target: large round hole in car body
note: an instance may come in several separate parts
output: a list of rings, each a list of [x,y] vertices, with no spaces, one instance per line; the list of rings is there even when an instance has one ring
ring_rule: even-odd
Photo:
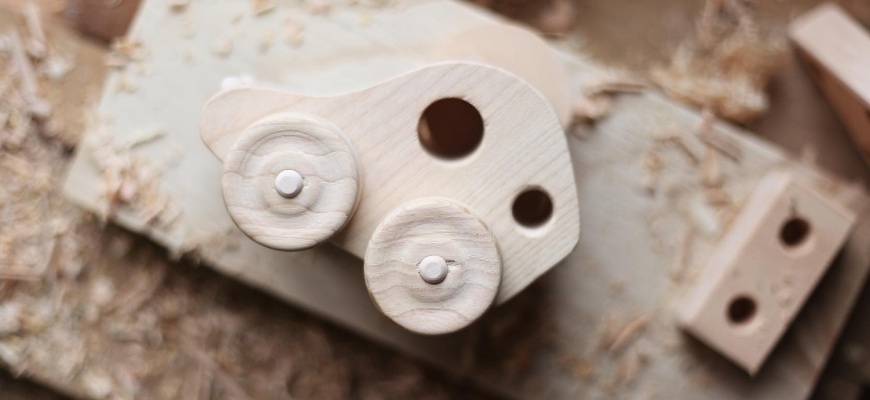
[[[484,121],[478,110],[471,103],[459,98],[444,98],[431,103],[423,112],[418,123],[418,136],[422,147],[432,155],[446,159],[457,159],[471,154],[481,143],[484,133]]]

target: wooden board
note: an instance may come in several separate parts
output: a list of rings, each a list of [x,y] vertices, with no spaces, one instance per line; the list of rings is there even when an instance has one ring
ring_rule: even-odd
[[[429,2],[382,10],[342,9],[309,21],[301,48],[275,48],[263,55],[255,53],[264,32],[278,27],[289,5],[257,19],[247,14],[243,28],[225,29],[237,13],[245,13],[243,5],[224,3],[205,13],[205,3],[192,3],[187,23],[183,17],[166,22],[166,3],[151,0],[145,4],[133,30],[150,50],[143,77],[125,71],[111,76],[100,111],[114,122],[110,131],[118,141],[128,140],[159,120],[168,136],[135,148],[134,153],[168,167],[161,184],[175,199],[170,205],[183,209],[177,219],[146,226],[133,210],[122,210],[115,220],[177,251],[195,249],[216,268],[350,328],[454,372],[475,376],[478,381],[515,394],[594,397],[641,396],[708,398],[798,398],[808,396],[866,274],[868,260],[842,261],[856,255],[854,242],[834,266],[754,381],[717,355],[683,336],[674,324],[673,307],[692,275],[703,262],[725,226],[711,222],[698,199],[697,170],[681,151],[660,146],[659,135],[676,132],[689,142],[700,116],[654,93],[620,97],[613,112],[584,138],[569,138],[585,230],[597,234],[582,239],[578,247],[564,262],[516,298],[489,313],[480,324],[448,337],[426,338],[406,333],[376,311],[365,293],[360,261],[328,247],[294,255],[268,251],[242,239],[229,221],[219,200],[219,165],[198,140],[195,129],[200,105],[214,92],[224,75],[247,73],[294,90],[325,94],[360,88],[422,64],[442,36],[490,20],[490,16],[453,3]],[[833,182],[813,170],[786,160],[785,154],[733,128],[718,124],[715,131],[736,142],[743,151],[739,162],[724,160],[725,189],[736,204],[743,200],[764,172],[777,166],[795,171],[806,184],[828,191],[855,210],[865,208],[867,199],[855,189]],[[106,211],[99,198],[101,179],[84,145],[67,182],[67,193],[91,210]],[[678,257],[681,239],[688,225],[697,225],[698,234],[689,236],[690,251],[683,280],[675,281],[669,271]],[[576,85],[592,81],[605,70],[587,61],[565,56]],[[235,50],[223,60],[210,53],[208,43],[227,34],[236,35]],[[652,196],[643,164],[656,153],[663,163]],[[649,323],[636,336],[619,335],[639,315]],[[114,91],[125,78],[137,81],[135,93]],[[188,23],[198,33],[186,40],[180,31]],[[189,52],[193,65],[183,69],[179,64]],[[274,56],[274,62],[249,62]],[[182,151],[182,159],[166,159]],[[175,96],[165,96],[170,86]]]

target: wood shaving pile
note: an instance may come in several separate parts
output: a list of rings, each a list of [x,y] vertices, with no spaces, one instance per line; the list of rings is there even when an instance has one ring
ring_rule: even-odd
[[[695,39],[679,45],[668,66],[652,68],[651,75],[653,81],[672,97],[701,108],[711,108],[716,115],[735,122],[748,123],[767,111],[769,101],[765,89],[772,76],[786,65],[788,53],[787,41],[784,34],[763,33],[756,23],[745,0],[707,0],[696,26]]]
[[[100,214],[102,220],[106,221],[117,213],[121,207],[136,213],[137,220],[143,221],[147,225],[159,224],[164,227],[175,221],[180,212],[172,206],[171,197],[161,187],[160,183],[163,172],[162,168],[131,152],[131,148],[163,136],[163,130],[158,130],[131,143],[124,144],[116,142],[105,126],[97,122],[90,127],[88,136],[84,144],[90,148],[90,152],[93,156],[92,160],[102,173],[102,196],[105,202],[104,210]]]

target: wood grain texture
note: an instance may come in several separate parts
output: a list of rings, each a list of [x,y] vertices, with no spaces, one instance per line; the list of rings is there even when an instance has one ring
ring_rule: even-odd
[[[258,120],[240,134],[236,142],[226,155],[222,182],[223,194],[229,214],[242,231],[258,243],[278,250],[304,250],[315,246],[329,239],[348,222],[358,203],[360,191],[360,180],[354,152],[339,128],[316,116],[289,113],[279,113]],[[276,177],[284,171],[294,171],[302,176],[303,186],[299,194],[291,198],[283,196],[276,188]]]
[[[702,275],[683,301],[679,311],[680,325],[754,375],[758,370],[811,293],[850,233],[856,217],[853,212],[815,191],[795,183],[792,173],[778,171],[770,173],[760,182],[711,256]]]
[[[366,249],[376,227],[393,209],[410,200],[433,196],[453,199],[472,208],[493,232],[501,249],[504,272],[497,302],[501,303],[509,299],[565,257],[576,245],[579,238],[580,224],[576,188],[565,136],[554,110],[539,92],[520,79],[499,69],[477,64],[458,62],[429,66],[364,90],[336,97],[308,97],[274,90],[254,88],[237,89],[217,94],[206,106],[202,115],[200,132],[205,142],[218,157],[225,158],[229,149],[249,124],[272,113],[288,111],[326,116],[346,134],[357,154],[363,185],[359,209],[344,229],[332,241],[360,258],[365,258]],[[456,160],[445,160],[434,156],[424,149],[418,137],[418,125],[423,111],[432,103],[443,98],[461,98],[475,107],[483,119],[485,127],[482,141],[470,155]],[[552,215],[543,225],[533,228],[523,227],[512,217],[512,206],[516,197],[529,188],[539,188],[549,196],[553,205]]]
[[[261,36],[284,25],[287,15],[299,11],[295,4],[280,3],[273,13],[257,17],[246,14],[240,23],[246,34],[235,38],[236,51],[220,60],[208,51],[213,39],[226,33],[227,22],[249,4],[193,0],[188,11],[197,35],[185,42],[180,21],[166,20],[166,1],[146,0],[133,31],[152,51],[146,75],[137,78],[137,94],[106,91],[100,110],[113,119],[112,135],[123,143],[156,120],[166,123],[167,137],[135,149],[135,154],[160,164],[178,147],[185,148],[185,157],[168,167],[162,183],[178,195],[172,204],[184,210],[174,225],[154,227],[141,223],[130,210],[122,209],[112,219],[175,251],[191,249],[213,268],[360,334],[512,396],[563,398],[612,398],[795,399],[809,396],[868,273],[866,237],[851,239],[755,378],[683,333],[676,324],[675,307],[711,254],[719,233],[689,235],[684,281],[675,280],[670,273],[686,228],[694,225],[696,209],[705,207],[696,167],[679,149],[666,147],[657,138],[677,131],[688,146],[706,146],[694,133],[701,119],[697,112],[654,92],[616,96],[611,113],[581,137],[568,137],[584,229],[588,233],[565,260],[512,300],[486,313],[476,324],[452,334],[432,336],[414,334],[393,323],[374,306],[365,287],[362,261],[331,245],[300,252],[273,251],[246,238],[232,223],[221,200],[221,164],[195,134],[201,108],[226,76],[244,71],[284,89],[309,95],[329,96],[359,90],[428,64],[443,39],[478,25],[497,22],[493,15],[454,1],[396,1],[398,7],[375,10],[337,4],[329,15],[309,17],[303,43],[297,48],[275,44],[264,54],[257,51]],[[859,212],[870,204],[865,193],[814,167],[802,165],[779,148],[742,129],[718,122],[711,129],[741,148],[739,163],[720,156],[723,190],[737,205],[743,203],[764,174],[774,168],[787,168],[801,181]],[[100,212],[100,172],[90,160],[91,152],[84,146],[73,164],[64,192],[77,203]],[[575,91],[594,84],[611,73],[576,48],[560,51]],[[615,352],[601,349],[630,321],[647,314],[649,323]],[[657,193],[649,193],[642,161],[654,155],[662,162]],[[809,125],[806,136],[828,144],[829,124]],[[823,155],[841,156],[842,148],[829,148]],[[109,78],[110,87],[125,76],[118,72]],[[190,50],[192,63],[177,55]]]
[[[846,127],[866,161],[870,164],[870,74],[870,33],[839,6],[831,3],[824,3],[792,22],[789,27],[789,35],[808,65],[815,81],[842,122]]]
[[[492,305],[498,290],[502,275],[501,257],[494,237],[484,223],[467,208],[449,199],[437,198],[422,198],[402,205],[387,216],[374,233],[367,249],[364,266],[365,281],[371,296],[382,312],[400,325],[415,332],[427,334],[443,334],[461,329],[477,319]],[[425,282],[418,269],[422,261],[435,255],[447,262],[447,273],[443,281],[435,284]]]
[[[477,26],[446,38],[432,56],[435,61],[472,61],[484,63],[502,68],[525,80],[542,93],[549,101],[558,116],[563,127],[568,128],[572,120],[572,90],[567,72],[557,53],[540,37],[527,29],[508,24],[498,23]]]

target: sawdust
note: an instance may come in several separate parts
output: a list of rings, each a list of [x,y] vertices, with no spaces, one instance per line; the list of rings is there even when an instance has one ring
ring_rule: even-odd
[[[90,132],[84,144],[89,150],[92,156],[91,160],[102,173],[101,197],[104,201],[104,208],[100,214],[101,220],[106,221],[122,208],[133,212],[139,221],[147,225],[158,224],[165,227],[174,222],[180,211],[173,208],[171,198],[162,188],[160,183],[163,172],[162,167],[153,164],[146,159],[131,152],[131,148],[159,136],[159,130],[139,141],[124,143],[117,143],[105,125],[92,118]]]
[[[140,62],[146,59],[148,52],[144,45],[139,41],[133,38],[128,37],[126,38],[117,38],[112,41],[109,53],[106,58],[106,66],[114,68],[122,69],[132,62]]]
[[[652,80],[672,97],[698,107],[709,107],[719,116],[737,122],[745,123],[753,120],[768,110],[769,102],[765,89],[771,77],[785,66],[788,52],[787,41],[783,32],[771,33],[763,32],[752,17],[748,2],[741,0],[706,0],[701,14],[697,22],[694,40],[687,40],[678,47],[668,66],[652,68],[651,73]]]

